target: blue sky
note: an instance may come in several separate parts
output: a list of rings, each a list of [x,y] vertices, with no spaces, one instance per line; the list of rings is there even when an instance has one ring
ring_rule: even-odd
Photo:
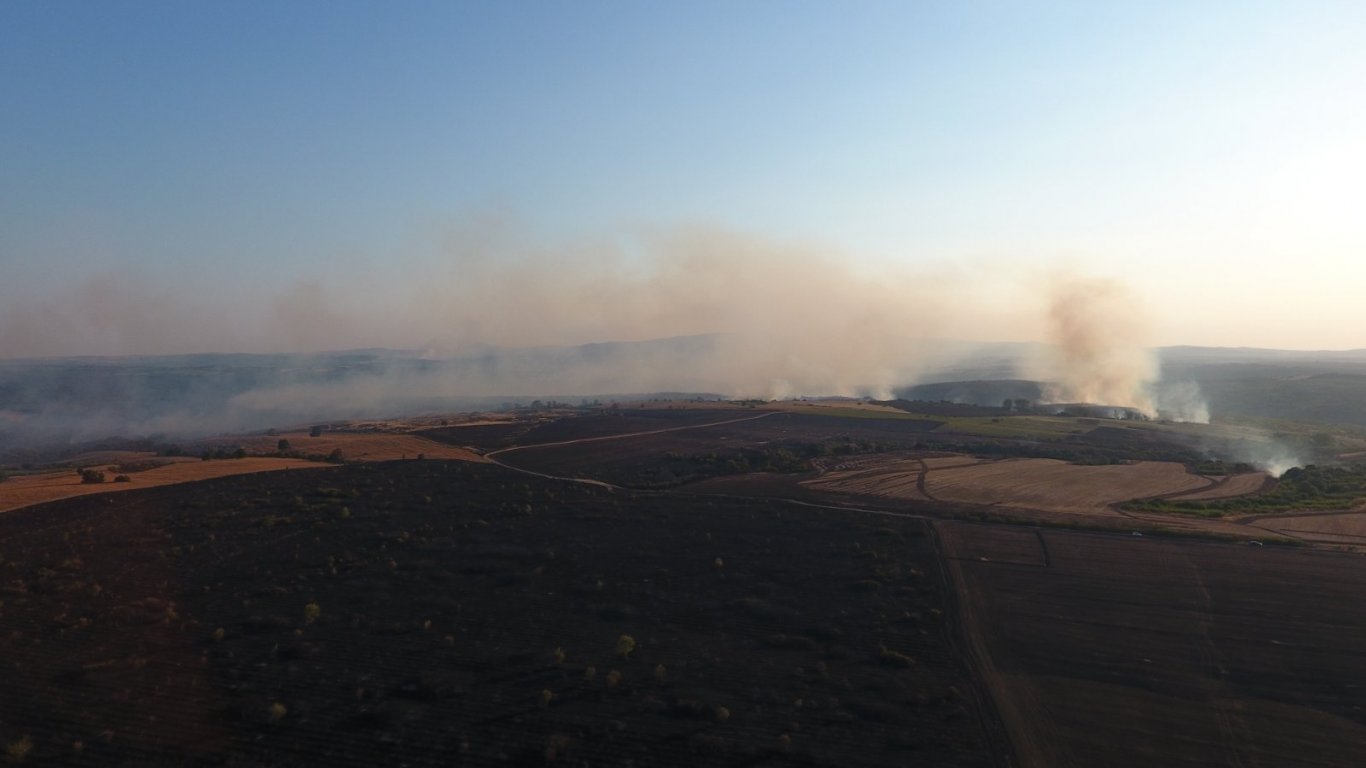
[[[1366,347],[1366,223],[1366,7],[1358,3],[689,3],[37,2],[9,0],[0,14],[0,301],[14,308],[69,301],[93,281],[264,311],[267,296],[321,284],[341,297],[368,290],[403,303],[406,282],[449,277],[450,239],[490,218],[546,249],[572,252],[643,229],[703,224],[787,243],[817,243],[857,270],[902,269],[1000,277],[1057,268],[1124,280],[1152,310],[1156,342],[1318,347]],[[978,336],[1029,337],[1033,330],[1010,324],[972,330]]]

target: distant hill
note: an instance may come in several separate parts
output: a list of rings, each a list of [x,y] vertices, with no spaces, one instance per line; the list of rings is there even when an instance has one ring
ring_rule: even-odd
[[[0,462],[17,447],[83,443],[113,436],[190,436],[287,426],[315,421],[499,408],[538,399],[570,402],[648,397],[660,389],[683,395],[733,395],[711,369],[726,338],[720,334],[652,340],[520,349],[484,348],[446,357],[415,350],[365,349],[303,355],[203,354],[157,357],[96,357],[0,361]],[[1311,352],[1234,348],[1172,347],[1158,350],[1165,384],[1194,383],[1208,400],[1211,416],[1246,416],[1366,427],[1366,350]],[[1040,401],[1042,385],[1018,378],[1021,360],[1039,354],[1040,344],[935,342],[918,351],[919,381],[898,389],[894,395],[911,400],[999,407],[1005,399]]]
[[[916,401],[946,402],[982,406],[1001,406],[1005,399],[1017,400],[1022,399],[1035,403],[1041,399],[1044,390],[1039,382],[1017,379],[953,381],[923,384],[897,389],[896,394],[899,398]]]

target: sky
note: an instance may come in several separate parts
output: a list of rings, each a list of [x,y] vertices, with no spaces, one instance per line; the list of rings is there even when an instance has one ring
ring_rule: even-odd
[[[718,330],[762,283],[772,311],[811,311],[783,305],[784,276],[799,268],[832,275],[841,302],[873,285],[880,300],[927,307],[920,315],[878,314],[956,338],[1021,341],[1047,337],[1047,287],[1064,278],[1118,283],[1145,330],[1144,343],[1338,349],[1366,347],[1366,6],[1356,2],[940,2],[257,2],[6,0],[0,17],[0,356],[141,353],[574,343]],[[677,290],[682,269],[708,271],[696,285]],[[808,281],[792,296],[820,304]],[[553,301],[562,287],[578,301]]]

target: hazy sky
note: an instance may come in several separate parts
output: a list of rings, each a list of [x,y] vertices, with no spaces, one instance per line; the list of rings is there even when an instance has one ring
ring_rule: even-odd
[[[1146,309],[1152,342],[1316,348],[1366,347],[1366,4],[1358,2],[995,3],[611,2],[89,2],[5,0],[0,18],[0,355],[426,344],[446,337],[441,312],[413,311],[418,303],[517,289],[519,278],[553,291],[559,273],[646,271],[678,231],[720,231],[703,265],[750,258],[742,243],[760,241],[776,281],[788,247],[867,280],[907,280],[907,301],[922,301],[939,284],[976,318],[937,332],[1007,341],[1040,336],[1033,294],[1048,273],[1119,279]],[[636,337],[638,329],[585,325],[580,335]],[[331,328],[291,337],[288,328]]]

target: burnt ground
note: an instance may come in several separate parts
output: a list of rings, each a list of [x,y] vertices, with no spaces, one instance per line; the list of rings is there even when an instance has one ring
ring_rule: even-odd
[[[934,419],[857,417],[742,409],[627,409],[572,416],[521,428],[501,427],[496,442],[489,442],[486,435],[463,432],[472,426],[423,431],[425,437],[496,453],[500,463],[556,476],[585,477],[635,488],[671,488],[711,478],[757,471],[795,473],[807,470],[809,459],[827,456],[902,450],[967,452],[979,456],[1052,458],[1083,463],[1111,463],[1136,460],[1165,460],[1192,463],[1203,459],[1181,436],[1127,428],[1093,419],[1078,419],[1079,424],[1099,424],[1083,434],[1010,438],[953,432],[951,424]]]
[[[1331,552],[944,522],[939,524],[946,554],[958,578],[969,631],[1021,762],[1024,766],[1366,766],[1366,602],[1366,557]]]
[[[488,464],[408,461],[246,476],[54,503],[0,515],[0,745],[30,765],[91,765],[993,765],[1002,753],[988,736],[991,721],[956,649],[955,609],[926,521],[805,509],[778,502],[628,493],[534,478]],[[618,653],[623,634],[635,641],[629,654]]]
[[[1366,764],[1366,656],[1358,647],[1366,632],[1366,559],[1336,553],[919,519],[784,501],[794,475],[743,475],[656,493],[551,481],[494,465],[409,461],[250,476],[60,502],[0,515],[0,744],[11,758],[46,765],[695,765],[1350,766]],[[586,443],[502,452],[498,460],[572,474],[631,477],[665,460],[773,452],[809,440],[866,441],[885,447],[926,439],[924,423],[775,415],[739,423],[606,441],[612,425],[540,434]],[[969,516],[975,513],[927,502],[907,511]],[[635,641],[630,654],[617,654],[623,634]]]

